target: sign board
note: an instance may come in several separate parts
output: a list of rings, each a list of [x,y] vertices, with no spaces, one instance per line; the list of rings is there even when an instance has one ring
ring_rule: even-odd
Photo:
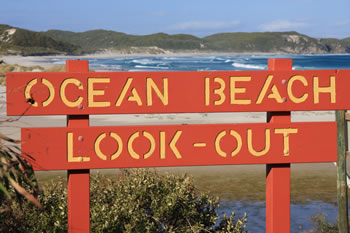
[[[68,127],[56,128],[23,128],[21,132],[23,153],[36,170],[68,170],[68,218],[69,232],[89,232],[90,226],[89,207],[90,203],[89,182],[89,169],[110,168],[155,167],[246,164],[267,164],[266,187],[266,232],[290,232],[290,163],[337,162],[337,122],[326,122],[290,123],[290,111],[315,110],[341,110],[350,109],[350,70],[318,70],[298,71],[292,70],[292,59],[269,59],[269,70],[261,71],[154,72],[88,72],[88,61],[67,61],[67,72],[53,73],[6,73],[7,99],[7,115],[68,115]],[[226,112],[270,112],[270,123],[238,124],[187,125],[132,126],[89,127],[89,114],[123,114],[170,113]]]
[[[294,71],[221,71],[199,72],[94,72],[72,73],[68,72],[52,73],[7,73],[7,115],[67,115],[147,113],[182,113],[205,112],[236,112],[269,111],[329,110],[339,110],[350,109],[350,93],[347,89],[350,85],[350,70],[322,70]]]
[[[317,162],[332,162],[337,160],[336,122],[319,122],[317,123],[295,123],[279,124],[275,123],[194,125],[130,126],[71,128],[22,128],[22,150],[31,156],[27,156],[36,170],[42,170],[116,168],[146,167],[183,166],[212,165],[250,164],[296,163]]]

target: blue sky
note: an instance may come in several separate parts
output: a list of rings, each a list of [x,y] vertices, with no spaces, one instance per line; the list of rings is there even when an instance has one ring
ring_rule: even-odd
[[[350,37],[350,0],[247,0],[243,1],[233,0],[146,0],[142,1],[130,0],[97,0],[93,1],[85,0],[0,0],[0,23],[37,31],[45,31],[49,29],[57,29],[74,31],[78,32],[95,29],[107,29],[132,34],[141,35],[162,32],[171,34],[182,33],[192,34],[201,37],[215,33],[226,32],[297,31],[315,37],[330,37],[341,38]]]

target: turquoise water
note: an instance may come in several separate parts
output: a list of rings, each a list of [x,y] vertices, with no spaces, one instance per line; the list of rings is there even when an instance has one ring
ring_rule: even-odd
[[[99,70],[105,69],[111,71],[194,71],[217,70],[260,70],[267,69],[267,60],[270,58],[289,58],[293,59],[293,69],[299,70],[302,69],[343,69],[350,68],[350,54],[346,54],[344,55],[248,55],[226,56],[221,55],[215,56],[168,56],[146,57],[105,58],[94,59],[96,58],[88,59],[91,68]],[[64,59],[56,58],[52,58],[51,63],[64,65],[65,63]]]
[[[195,56],[178,56],[136,57],[114,58],[93,58],[89,59],[90,68],[98,70],[119,71],[194,71],[217,70],[262,70],[267,69],[267,60],[270,58],[289,58],[293,59],[293,69],[297,70],[310,69],[350,69],[350,53],[343,55],[245,55],[229,56],[225,55]],[[306,204],[291,204],[291,232],[300,232],[311,229],[312,225],[308,217],[319,213],[324,213],[328,215],[327,219],[335,222],[337,213],[337,205],[318,201],[314,201]],[[236,211],[237,216],[242,216],[245,211],[248,215],[248,230],[252,232],[265,232],[265,202],[234,202],[222,201],[219,210],[220,215],[224,212],[229,216],[232,209]],[[59,58],[52,58],[51,62],[58,65],[64,65],[65,61]]]

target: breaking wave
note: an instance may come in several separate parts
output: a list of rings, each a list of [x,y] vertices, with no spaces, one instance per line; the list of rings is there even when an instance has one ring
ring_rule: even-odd
[[[246,64],[238,63],[234,62],[232,65],[233,67],[247,69],[257,69],[261,70],[266,69],[266,66],[256,65]]]

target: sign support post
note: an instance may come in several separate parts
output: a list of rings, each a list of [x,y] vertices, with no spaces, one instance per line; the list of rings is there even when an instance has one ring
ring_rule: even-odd
[[[85,233],[90,232],[90,169],[82,169],[80,170],[67,170],[68,190],[68,233]],[[89,115],[67,115],[67,124],[68,128],[77,127],[89,127]],[[89,69],[88,65],[88,61],[72,60],[66,60],[66,72],[88,72]]]
[[[346,170],[346,155],[345,150],[346,152],[345,137],[345,111],[343,110],[336,111],[337,131],[337,142],[338,148],[337,153],[338,157],[337,162],[337,189],[338,211],[338,227],[340,233],[349,233],[348,220],[348,208],[347,203],[348,195],[347,191]]]
[[[266,232],[273,233],[283,232],[286,233],[290,232],[290,164],[267,164],[266,167]],[[268,59],[268,70],[280,70],[280,71],[292,69],[292,59]],[[291,112],[267,112],[267,122],[272,123],[291,123]]]

